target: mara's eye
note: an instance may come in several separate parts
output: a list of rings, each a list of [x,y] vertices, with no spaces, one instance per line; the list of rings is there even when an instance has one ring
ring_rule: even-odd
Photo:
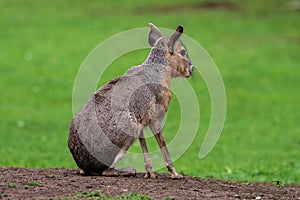
[[[180,52],[181,57],[182,56],[185,56],[186,54],[186,52],[183,48]]]

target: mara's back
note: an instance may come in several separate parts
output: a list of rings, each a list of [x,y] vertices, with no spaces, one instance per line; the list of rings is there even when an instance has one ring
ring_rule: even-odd
[[[113,164],[115,158],[121,150],[126,151],[138,137],[143,128],[158,116],[158,112],[162,112],[158,117],[164,117],[170,97],[165,98],[165,95],[169,90],[168,86],[163,77],[161,71],[166,69],[162,66],[141,65],[133,67],[123,76],[118,77],[108,82],[95,92],[76,115],[73,120],[70,128],[69,147],[78,166],[82,169],[90,171],[100,172]]]

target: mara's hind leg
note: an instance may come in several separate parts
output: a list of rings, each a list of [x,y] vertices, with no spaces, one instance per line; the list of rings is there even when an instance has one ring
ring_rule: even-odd
[[[77,172],[79,174],[83,176],[99,176],[103,173],[98,172],[88,171],[84,171],[84,170],[79,168]]]
[[[109,168],[103,171],[101,175],[104,176],[110,176],[114,177],[118,176],[122,176],[126,177],[131,176],[136,176],[136,169],[132,167],[124,167],[119,169]]]
[[[116,169],[114,168],[118,161],[124,156],[126,151],[125,150],[121,150],[117,155],[114,160],[110,167],[107,168],[107,169],[96,171],[89,171],[85,170],[78,168],[80,169],[76,172],[83,176],[115,176],[113,177],[120,176],[136,176],[136,172],[135,168],[131,167],[124,167],[120,169]]]
[[[124,167],[119,169],[109,168],[106,169],[102,172],[95,172],[89,171],[87,172],[81,169],[80,169],[76,172],[83,176],[109,176],[111,177],[122,176],[126,177],[131,176],[136,176],[136,172],[135,168],[131,167]]]
[[[143,131],[142,130],[139,138],[139,141],[143,152],[144,158],[144,164],[146,172],[145,176],[143,177],[146,178],[155,178],[155,175],[152,170],[152,165],[151,160],[149,155],[147,146]]]
[[[133,167],[125,167],[118,169],[113,168],[115,167],[115,166],[118,162],[120,160],[123,158],[126,152],[124,149],[121,149],[120,151],[115,158],[111,166],[107,169],[103,171],[101,175],[104,176],[136,176],[136,169]]]
[[[135,168],[131,167],[124,167],[120,169],[108,168],[103,171],[104,172],[99,172],[85,171],[81,169],[79,169],[78,173],[82,176],[136,176],[136,172]]]

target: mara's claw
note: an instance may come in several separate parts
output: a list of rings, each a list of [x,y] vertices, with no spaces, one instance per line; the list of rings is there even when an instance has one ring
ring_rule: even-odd
[[[145,176],[143,177],[146,178],[156,178],[156,174],[155,176],[154,172],[150,171],[152,172],[146,172]]]

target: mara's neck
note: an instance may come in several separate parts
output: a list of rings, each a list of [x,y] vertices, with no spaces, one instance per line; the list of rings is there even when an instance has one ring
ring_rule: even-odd
[[[165,53],[163,49],[154,47],[155,48],[152,48],[147,58],[144,63],[144,64],[148,64],[152,65],[154,64],[163,65],[167,65],[167,61],[165,55]]]
[[[164,49],[155,47],[153,48],[152,48],[147,58],[143,64],[143,65],[147,65],[155,70],[160,78],[158,79],[161,79],[157,82],[163,82],[169,86],[170,86],[170,84],[172,76],[171,68],[169,66],[168,68],[168,63],[166,58]]]

